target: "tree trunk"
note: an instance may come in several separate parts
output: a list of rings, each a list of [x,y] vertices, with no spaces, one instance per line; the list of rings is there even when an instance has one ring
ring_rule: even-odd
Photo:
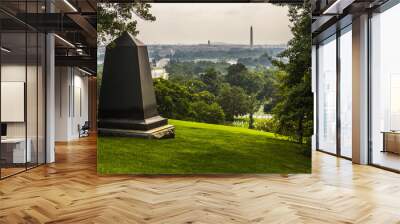
[[[254,129],[254,122],[253,113],[250,113],[249,116],[249,129]]]

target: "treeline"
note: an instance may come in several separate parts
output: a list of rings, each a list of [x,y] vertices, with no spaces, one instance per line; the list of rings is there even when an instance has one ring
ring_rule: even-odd
[[[224,59],[231,58],[254,57],[258,57],[265,53],[266,49],[260,48],[251,49],[249,48],[232,48],[228,50],[224,50],[212,49],[203,48],[196,51],[189,51],[177,50],[173,56],[176,59],[180,60],[184,59],[191,60],[202,58],[226,58]],[[275,52],[278,50],[271,49],[267,49],[268,53],[273,54],[274,50]]]
[[[204,73],[207,69],[211,67],[224,75],[227,73],[227,69],[230,65],[229,63],[222,61],[200,61],[202,60],[196,61],[183,61],[172,59],[165,67],[166,71],[170,74],[170,77],[178,77],[181,79],[193,78],[199,74]],[[264,69],[271,66],[272,64],[270,56],[266,53],[265,53],[258,57],[250,57],[238,58],[236,62],[244,65],[249,68],[259,69]]]
[[[223,75],[225,75],[230,64],[223,62],[200,61],[195,62],[193,61],[187,61],[183,62],[179,61],[171,61],[165,67],[166,72],[168,72],[170,79],[181,80],[187,80],[195,78],[198,78],[199,74],[205,73],[209,68],[213,68],[216,71]]]
[[[149,57],[159,59],[167,57],[173,60],[187,61],[199,59],[227,59],[250,58],[256,58],[260,57],[265,54],[267,54],[271,56],[275,56],[284,50],[284,48],[267,48],[255,46],[253,48],[243,47],[238,47],[227,45],[211,46],[201,45],[197,46],[193,45],[194,46],[175,45],[177,46],[167,46],[161,47],[149,46]]]
[[[226,75],[219,71],[213,68],[208,68],[205,72],[191,78],[181,79],[172,78],[171,80],[157,79],[154,82],[159,112],[164,116],[175,119],[188,120],[211,123],[218,123],[233,122],[235,117],[241,116],[249,114],[249,127],[254,129],[254,120],[253,116],[263,104],[271,100],[273,88],[272,78],[270,74],[267,70],[260,71],[248,70],[243,64],[236,64],[229,66],[226,70]]]
[[[258,57],[249,57],[239,58],[237,62],[243,64],[248,67],[255,67],[259,66],[268,67],[272,65],[270,57],[267,53],[264,54]]]

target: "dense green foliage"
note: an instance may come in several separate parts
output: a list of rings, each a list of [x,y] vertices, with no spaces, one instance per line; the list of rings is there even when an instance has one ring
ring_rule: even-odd
[[[270,58],[268,54],[269,53],[266,53],[258,57],[249,57],[239,58],[237,62],[245,65],[246,66],[251,67],[255,67],[259,66],[268,67],[272,65]]]
[[[288,43],[288,47],[280,56],[288,59],[288,63],[285,63],[280,60],[276,60],[273,62],[276,68],[274,72],[276,90],[275,94],[274,106],[272,110],[274,118],[277,122],[277,130],[281,133],[292,137],[301,143],[305,141],[309,143],[313,128],[312,122],[313,116],[313,96],[311,90],[311,9],[309,1],[305,1],[304,5],[295,5],[289,6],[289,18],[292,23],[291,30],[293,37]]]
[[[167,80],[161,79],[155,79],[154,84],[158,109],[159,113],[163,116],[170,118],[184,120],[188,120],[211,123],[224,123],[225,115],[221,107],[215,101],[215,96],[207,91],[192,91],[188,86]]]
[[[227,121],[233,121],[235,117],[244,115],[247,113],[248,109],[248,97],[243,89],[239,87],[235,86],[231,86],[228,84],[226,84],[221,88],[219,96],[217,98],[218,103],[220,104],[222,108],[225,113],[225,117]]]
[[[190,118],[194,116],[193,112],[190,105],[192,97],[191,93],[188,91],[187,87],[167,80],[161,79],[155,79],[154,84],[159,113],[164,116],[169,118],[190,120]]]
[[[267,74],[262,74],[264,73],[253,71],[251,72],[243,65],[239,63],[234,65],[233,65],[228,68],[228,73],[226,76],[226,80],[230,85],[235,86],[241,88],[246,92],[247,96],[247,111],[246,111],[249,115],[250,120],[249,121],[249,127],[250,129],[254,128],[254,119],[253,117],[254,113],[258,111],[261,105],[265,102],[268,92],[263,90],[271,88],[265,85],[271,84],[267,81],[268,77]]]
[[[132,19],[132,15],[136,15],[143,19],[151,21],[155,21],[155,18],[150,12],[151,5],[147,3],[131,2],[133,3],[107,3],[107,0],[103,0],[97,4],[97,25],[98,43],[103,45],[112,39],[127,31],[134,35],[137,35],[139,31],[136,29],[137,21]]]
[[[211,67],[204,67],[204,72],[184,78],[178,79],[173,72],[171,80],[156,80],[154,81],[159,112],[164,116],[169,118],[187,120],[208,122],[209,123],[222,123],[225,121],[232,122],[235,117],[247,114],[250,114],[250,124],[249,128],[254,128],[253,121],[253,116],[259,109],[269,94],[266,90],[272,88],[267,86],[273,84],[268,81],[269,77],[267,70],[257,71],[251,71],[241,64],[235,64],[227,67],[226,71],[221,72]],[[187,65],[195,65],[198,63],[187,63]],[[188,66],[188,70],[195,68]]]
[[[219,125],[170,120],[176,129],[176,139],[155,140],[128,138],[98,137],[97,169],[100,174],[196,174],[219,173],[311,173],[311,160],[301,152],[305,150],[305,145],[296,144],[272,133],[263,132],[242,128]]]
[[[268,132],[276,132],[276,122],[271,118],[255,118],[254,121],[254,129],[257,130]],[[235,118],[233,123],[232,124],[233,126],[240,127],[248,128],[249,126],[249,118],[247,117],[238,117],[240,118]]]
[[[195,116],[194,120],[201,122],[210,123],[215,123],[215,124],[223,122],[225,118],[225,115],[220,105],[214,102],[210,104],[209,104],[204,101],[196,101],[191,104]]]
[[[205,84],[206,88],[206,90],[215,95],[219,95],[223,82],[223,78],[220,72],[216,71],[214,68],[210,68],[206,70],[206,72],[201,74],[200,76],[200,80]]]

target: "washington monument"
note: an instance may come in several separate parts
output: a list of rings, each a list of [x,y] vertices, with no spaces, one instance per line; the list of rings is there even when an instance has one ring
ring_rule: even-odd
[[[250,30],[250,46],[252,49],[253,45],[253,28],[251,25]]]

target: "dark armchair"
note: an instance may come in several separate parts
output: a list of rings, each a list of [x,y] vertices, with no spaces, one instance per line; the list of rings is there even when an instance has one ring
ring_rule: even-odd
[[[79,137],[79,138],[84,137],[90,136],[89,135],[90,126],[89,121],[85,121],[85,124],[84,122],[83,126],[78,125]]]

